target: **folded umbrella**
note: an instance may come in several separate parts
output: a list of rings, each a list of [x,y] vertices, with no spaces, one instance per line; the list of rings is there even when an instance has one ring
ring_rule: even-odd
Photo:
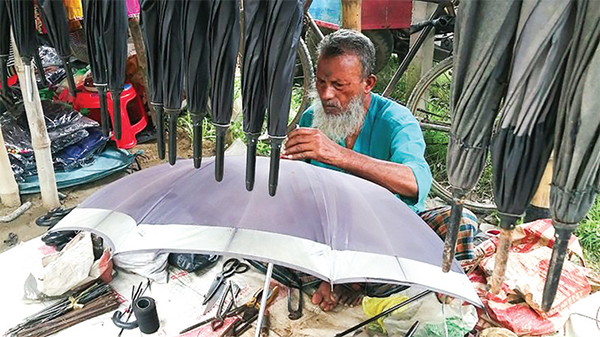
[[[443,259],[443,270],[448,271],[454,254],[458,233],[459,221],[462,214],[462,199],[475,185],[480,177],[487,159],[493,126],[506,86],[506,82],[510,66],[512,44],[518,21],[521,2],[516,0],[484,1],[469,0],[461,2],[461,9],[457,15],[457,22],[455,28],[455,51],[451,100],[451,113],[452,123],[447,158],[447,169],[449,181],[452,186],[453,200],[450,224],[446,235]]]
[[[9,8],[9,15],[13,30],[15,42],[24,65],[26,78],[26,88],[28,100],[33,102],[33,82],[31,74],[31,62],[37,52],[37,34],[35,24],[34,11],[34,4],[33,0],[5,0]]]
[[[274,196],[277,190],[279,165],[282,143],[286,136],[291,99],[291,92],[295,67],[296,52],[302,27],[303,5],[303,0],[272,0],[267,2],[268,7],[267,14],[267,26],[265,38],[265,48],[268,52],[265,59],[265,73],[269,115],[268,120],[268,132],[271,144],[271,160],[269,182],[269,195]]]
[[[124,0],[101,0],[103,16],[102,25],[103,42],[105,43],[105,49],[107,60],[107,81],[110,91],[113,104],[113,116],[114,135],[115,139],[120,140],[121,136],[121,126],[120,97],[125,83],[127,52],[128,22],[126,5]]]
[[[10,51],[10,29],[9,8],[5,0],[0,2],[0,75],[1,93],[6,93],[8,89],[7,74],[7,64]]]
[[[243,125],[247,140],[246,189],[250,192],[254,186],[256,159],[256,155],[258,140],[262,130],[267,104],[264,70],[265,56],[265,35],[268,5],[266,1],[244,0],[243,54],[242,67]]]
[[[210,54],[210,47],[208,43],[208,31],[210,24],[211,2],[207,1],[188,1],[183,4],[183,42],[185,73],[186,82],[187,104],[192,118],[193,130],[193,149],[194,167],[199,168],[201,164],[202,154],[202,121],[206,113],[210,76],[209,60]]]
[[[161,56],[161,47],[160,38],[161,34],[160,13],[161,8],[159,0],[141,0],[140,7],[141,7],[140,22],[145,45],[148,68],[148,76],[149,96],[150,104],[154,111],[157,131],[157,140],[158,156],[161,160],[165,158],[165,152],[164,131],[162,73]]]
[[[84,28],[85,32],[91,71],[94,82],[94,86],[97,88],[100,102],[101,120],[102,130],[105,137],[110,136],[110,120],[107,108],[107,103],[106,90],[108,78],[108,71],[107,73],[108,64],[107,55],[105,51],[105,47],[104,36],[102,32],[103,23],[102,1],[88,0],[82,0],[84,19]]]
[[[600,1],[582,0],[576,2],[576,15],[571,48],[567,63],[564,82],[559,105],[554,145],[554,156],[553,179],[550,197],[550,205],[555,231],[555,241],[546,280],[541,308],[547,312],[551,307],[557,290],[569,240],[579,221],[583,219],[593,204],[600,186],[600,113],[599,86],[600,67]]]
[[[67,13],[62,1],[58,0],[47,0],[38,2],[38,6],[41,8],[40,12],[47,29],[49,39],[54,48],[56,49],[64,65],[67,76],[68,85],[72,96],[76,97],[76,89],[70,62],[71,50],[69,38]]]
[[[535,0],[524,1],[521,9],[508,88],[501,112],[501,119],[492,141],[492,158],[494,177],[494,194],[502,229],[492,276],[492,292],[497,293],[502,285],[512,239],[512,231],[528,206],[536,191],[552,150],[557,107],[568,47],[572,35],[573,15],[573,1]]]
[[[212,121],[217,131],[216,140],[215,179],[220,182],[223,178],[225,137],[232,115],[235,71],[240,39],[239,5],[237,0],[213,0],[212,4],[209,34],[211,83]]]
[[[176,161],[177,142],[176,137],[176,122],[180,112],[182,99],[183,81],[183,40],[182,17],[182,4],[177,1],[171,1],[165,0],[160,2],[161,10],[161,55],[163,90],[163,103],[165,112],[169,114],[169,164],[174,165]]]

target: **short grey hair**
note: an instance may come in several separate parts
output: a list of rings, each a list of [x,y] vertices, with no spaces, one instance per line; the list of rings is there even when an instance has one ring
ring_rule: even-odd
[[[370,39],[363,34],[357,31],[346,29],[341,29],[333,33],[326,35],[323,40],[319,43],[318,50],[318,54],[319,58],[327,58],[337,56],[352,54],[356,55],[360,60],[362,67],[362,78],[364,79],[373,74],[375,65],[375,48]]]

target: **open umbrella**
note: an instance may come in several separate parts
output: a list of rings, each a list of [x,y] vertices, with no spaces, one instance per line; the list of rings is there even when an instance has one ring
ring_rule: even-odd
[[[45,0],[38,3],[41,8],[40,12],[47,29],[49,38],[51,43],[57,51],[63,63],[67,75],[67,79],[71,94],[74,98],[76,95],[76,91],[75,84],[72,73],[71,65],[69,60],[71,56],[71,50],[68,32],[68,22],[66,10],[61,0]]]
[[[243,124],[247,140],[246,190],[251,191],[254,186],[256,159],[256,155],[258,140],[262,130],[267,104],[264,70],[265,55],[266,53],[264,40],[265,38],[267,1],[244,0],[243,54],[242,69]]]
[[[110,120],[107,108],[107,103],[106,90],[108,78],[107,67],[108,69],[108,62],[105,48],[104,36],[102,32],[103,23],[102,16],[102,1],[88,0],[82,0],[84,19],[84,28],[85,32],[91,71],[94,82],[94,86],[97,88],[100,102],[101,120],[102,130],[105,137],[110,136]]]
[[[219,181],[223,180],[225,136],[230,123],[233,105],[234,81],[235,71],[240,39],[239,5],[237,0],[213,0],[212,5],[209,34],[211,83],[212,121],[217,131],[216,140],[215,179]]]
[[[9,9],[5,0],[0,2],[0,81],[2,93],[6,93],[8,89],[7,74],[7,64],[10,51],[10,28]]]
[[[140,24],[142,31],[145,45],[148,68],[148,79],[150,104],[154,110],[156,123],[158,156],[161,160],[165,158],[164,125],[163,109],[162,68],[160,60],[161,48],[160,38],[161,34],[160,13],[161,6],[158,0],[141,0]]]
[[[184,61],[185,69],[187,101],[189,111],[192,118],[193,130],[193,151],[194,167],[199,168],[201,164],[202,154],[202,120],[205,116],[206,110],[210,77],[209,59],[210,55],[210,47],[208,44],[208,31],[210,24],[211,2],[207,1],[188,1],[183,4]]]
[[[267,4],[267,25],[265,37],[265,50],[268,51],[265,60],[265,73],[269,115],[268,120],[268,132],[271,144],[271,159],[269,185],[269,195],[274,196],[277,190],[279,165],[282,143],[286,136],[290,105],[297,46],[299,42],[302,26],[303,0],[269,0]]]
[[[462,198],[474,187],[480,176],[486,161],[494,122],[505,88],[511,57],[510,51],[518,21],[521,2],[516,0],[482,1],[461,1],[461,9],[457,16],[455,36],[455,50],[451,104],[452,125],[447,156],[447,169],[449,181],[452,186],[453,200],[451,215],[451,223],[448,227],[443,258],[443,269],[448,271],[453,258],[458,234],[459,221],[462,214]]]
[[[33,102],[33,90],[32,88],[33,82],[31,74],[31,62],[37,52],[37,35],[34,18],[34,5],[33,0],[6,0],[9,8],[9,15],[13,30],[15,42],[24,65],[26,78],[26,88],[28,100]]]
[[[600,102],[598,95],[600,88],[598,81],[600,74],[600,3],[596,1],[581,0],[576,2],[576,15],[571,49],[567,64],[556,126],[554,149],[553,183],[551,188],[550,205],[556,237],[543,295],[542,309],[546,311],[550,309],[556,293],[566,253],[568,242],[579,221],[583,219],[591,207],[600,188],[600,113]]]
[[[174,165],[176,161],[177,142],[176,139],[176,124],[181,108],[183,84],[183,40],[182,17],[182,2],[165,0],[160,2],[161,10],[161,55],[163,90],[163,103],[165,112],[169,114],[169,164]]]
[[[210,178],[215,161],[207,158],[200,169],[193,168],[189,160],[181,160],[174,166],[160,165],[135,173],[105,187],[90,197],[57,224],[54,230],[80,229],[89,230],[104,237],[115,254],[154,250],[226,254],[275,263],[300,270],[334,283],[361,282],[375,282],[422,285],[431,289],[456,296],[478,305],[479,299],[468,279],[454,260],[451,272],[444,274],[439,266],[439,255],[442,251],[443,243],[427,225],[400,200],[384,188],[361,178],[297,161],[281,161],[281,180],[276,199],[265,193],[245,193],[245,158],[241,156],[228,157],[228,164],[225,169],[228,179],[218,182]],[[258,156],[256,182],[267,185],[269,160]],[[192,194],[202,199],[202,203],[188,197]]]
[[[113,116],[114,136],[118,141],[121,137],[121,127],[120,98],[125,82],[125,71],[127,55],[128,22],[126,5],[124,0],[101,0],[103,12],[102,29],[103,39],[107,60],[107,75],[108,87],[109,87],[113,104]]]
[[[501,112],[502,117],[492,141],[492,161],[493,165],[495,202],[498,208],[502,229],[492,276],[492,292],[497,293],[503,281],[512,239],[512,231],[526,209],[536,191],[552,149],[559,89],[561,84],[565,61],[572,32],[572,1],[536,0],[524,1],[521,9],[508,88]]]

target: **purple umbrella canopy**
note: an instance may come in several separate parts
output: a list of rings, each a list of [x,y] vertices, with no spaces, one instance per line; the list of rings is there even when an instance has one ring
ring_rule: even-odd
[[[229,159],[225,171],[229,178],[220,182],[211,179],[215,163],[211,157],[200,169],[195,169],[188,159],[179,161],[174,166],[160,165],[133,174],[108,185],[91,196],[54,227],[52,231],[71,230],[87,230],[102,236],[114,254],[156,251],[208,253],[226,254],[278,264],[308,273],[332,283],[367,282],[418,285],[465,300],[476,305],[482,304],[469,280],[455,260],[449,273],[443,273],[440,266],[443,242],[409,207],[384,188],[358,177],[296,161],[281,161],[280,173],[282,178],[276,198],[270,197],[267,189],[269,158],[257,157],[257,187],[251,193],[245,190],[245,157],[235,156]]]

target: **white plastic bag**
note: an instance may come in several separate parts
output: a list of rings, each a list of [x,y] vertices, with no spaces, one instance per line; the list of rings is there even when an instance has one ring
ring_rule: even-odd
[[[168,276],[167,270],[169,253],[151,252],[145,253],[125,253],[117,254],[113,257],[113,261],[116,266],[125,270],[142,276],[150,279],[158,283],[163,284],[167,282]]]

